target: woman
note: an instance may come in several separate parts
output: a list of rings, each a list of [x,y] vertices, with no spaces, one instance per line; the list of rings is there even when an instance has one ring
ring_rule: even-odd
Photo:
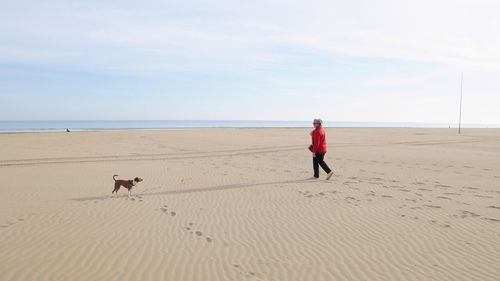
[[[312,138],[312,145],[309,147],[312,152],[313,156],[313,160],[314,178],[319,178],[319,166],[323,167],[322,168],[327,174],[326,180],[328,180],[332,177],[333,173],[326,163],[324,161],[324,157],[327,151],[327,147],[326,136],[325,132],[322,126],[322,119],[314,119],[313,124],[315,129],[310,133]]]

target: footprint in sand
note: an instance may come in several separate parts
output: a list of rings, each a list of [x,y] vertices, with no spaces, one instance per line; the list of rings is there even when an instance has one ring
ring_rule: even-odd
[[[232,266],[237,270],[240,275],[243,275],[247,277],[245,278],[251,278],[251,280],[262,280],[258,278],[256,279],[256,275],[257,274],[251,271],[246,271],[242,270],[241,266],[237,264],[233,264]]]
[[[474,195],[474,197],[487,198],[493,198],[495,197],[483,195]]]
[[[346,181],[342,183],[345,185],[356,184],[359,182],[350,181]]]
[[[213,240],[211,237],[205,236],[204,235],[202,231],[196,230],[198,231],[193,231],[192,228],[193,230],[194,223],[191,222],[187,224],[189,225],[184,227],[184,229],[190,232],[190,234],[194,234],[199,237],[202,238],[204,237],[206,242],[210,243],[214,241]]]
[[[438,221],[435,220],[431,220],[430,222],[435,225],[447,228],[451,226],[448,224],[438,224]]]
[[[465,210],[461,210],[463,211],[460,211],[461,215],[460,217],[462,218],[473,217],[480,217],[480,215],[470,211]]]
[[[357,199],[358,198],[352,197],[345,197],[345,201],[346,199],[347,203],[351,204],[352,203],[356,204],[352,201],[358,202],[362,201]]]
[[[23,222],[25,220],[22,218],[18,218],[16,219],[14,220],[16,221],[12,221],[2,225],[0,225],[0,228],[6,228],[13,225],[17,223]]]
[[[175,216],[178,214],[174,211],[170,211],[172,212],[168,213],[168,207],[167,205],[163,205],[163,206],[159,208],[162,212],[168,215],[169,213],[171,216]]]
[[[133,197],[127,198],[127,199],[131,201],[143,202],[141,201],[143,201],[141,196],[138,195]]]
[[[500,222],[500,219],[490,218],[484,218],[482,219],[494,222]]]

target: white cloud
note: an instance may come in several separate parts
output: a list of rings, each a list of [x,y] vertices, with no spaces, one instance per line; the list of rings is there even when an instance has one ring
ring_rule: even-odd
[[[499,24],[500,3],[493,1],[398,1],[382,0],[373,1],[254,1],[250,4],[231,1],[220,1],[216,2],[198,1],[170,5],[155,1],[149,1],[144,5],[137,3],[125,3],[117,7],[94,3],[70,4],[58,1],[38,3],[34,2],[12,4],[0,14],[2,23],[0,30],[4,43],[11,43],[14,47],[24,46],[27,59],[31,59],[37,51],[44,60],[47,54],[55,51],[73,54],[76,61],[81,60],[88,62],[89,56],[106,58],[110,48],[117,48],[117,54],[142,53],[145,64],[151,63],[147,55],[202,58],[216,58],[236,63],[251,63],[244,58],[262,59],[260,63],[275,62],[269,49],[275,46],[294,46],[323,52],[327,55],[342,56],[390,58],[441,63],[459,66],[500,70],[500,37],[496,35]],[[174,10],[189,7],[201,6],[197,12],[176,16]],[[26,6],[34,6],[32,11],[20,9]],[[10,55],[3,53],[0,58],[5,59]]]

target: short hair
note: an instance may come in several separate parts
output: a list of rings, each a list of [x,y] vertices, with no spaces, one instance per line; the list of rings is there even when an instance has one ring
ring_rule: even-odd
[[[323,123],[323,121],[321,119],[317,118],[315,119],[314,119],[313,123],[319,123],[321,126]]]

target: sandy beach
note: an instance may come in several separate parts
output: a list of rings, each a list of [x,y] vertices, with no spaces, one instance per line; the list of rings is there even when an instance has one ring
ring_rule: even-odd
[[[309,179],[312,175],[312,159],[307,147],[310,141],[309,129],[199,129],[187,130],[1,134],[0,142],[0,280],[215,280],[317,281],[322,280],[465,280],[498,281],[500,276],[500,129],[466,129],[461,136],[453,129],[364,129],[334,128],[327,130],[330,150],[325,159],[336,172],[331,181]],[[111,197],[114,173],[124,179],[145,178],[128,199],[126,190],[122,188],[117,198]]]

